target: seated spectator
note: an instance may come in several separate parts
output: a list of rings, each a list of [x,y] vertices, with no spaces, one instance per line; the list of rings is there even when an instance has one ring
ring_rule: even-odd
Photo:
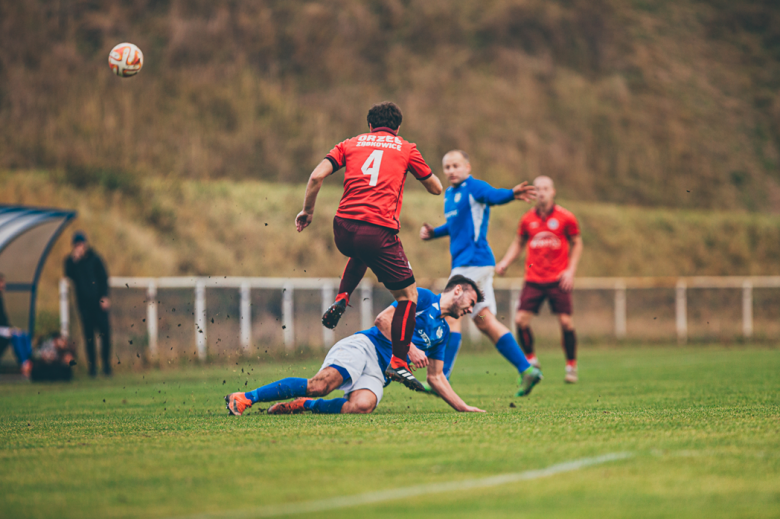
[[[13,350],[21,367],[21,371],[24,376],[29,378],[32,365],[30,358],[32,351],[29,335],[20,329],[11,326],[6,312],[3,298],[3,294],[5,290],[5,276],[0,272],[0,358],[2,356],[9,343],[13,345]]]
[[[35,353],[33,358],[32,365],[31,377],[33,381],[69,381],[72,377],[72,366],[76,364],[75,360],[74,351],[69,345],[67,340],[58,332],[55,332],[46,340],[42,344]]]

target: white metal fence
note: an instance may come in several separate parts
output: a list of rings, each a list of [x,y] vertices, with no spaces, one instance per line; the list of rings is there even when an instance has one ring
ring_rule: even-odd
[[[112,277],[109,285],[116,290],[124,288],[145,290],[146,332],[149,356],[156,358],[158,354],[158,289],[190,289],[194,291],[194,304],[193,319],[196,351],[199,358],[205,360],[208,354],[207,293],[209,289],[235,289],[239,294],[240,348],[248,353],[252,344],[252,307],[250,303],[252,290],[264,290],[281,291],[280,311],[283,343],[288,349],[296,346],[294,302],[296,290],[320,291],[322,313],[332,303],[339,278],[181,277],[151,278],[134,278]],[[688,340],[688,293],[690,289],[741,289],[741,332],[743,337],[752,338],[754,330],[753,321],[754,288],[780,288],[780,276],[759,277],[691,277],[669,278],[577,278],[575,284],[575,292],[596,291],[610,291],[614,293],[612,334],[619,339],[625,338],[628,332],[626,290],[674,289],[674,319],[677,341],[682,344]],[[360,329],[366,329],[372,326],[375,316],[373,301],[373,286],[370,280],[364,279],[359,288]],[[511,318],[514,314],[524,280],[500,278],[494,284],[496,291],[509,291],[507,314]],[[64,278],[60,284],[60,316],[62,334],[67,335],[70,329],[68,283]],[[334,332],[322,327],[322,343],[327,347],[335,342]],[[432,284],[432,289],[442,289],[447,279],[439,279]],[[476,339],[480,334],[472,324],[468,324],[471,337]]]

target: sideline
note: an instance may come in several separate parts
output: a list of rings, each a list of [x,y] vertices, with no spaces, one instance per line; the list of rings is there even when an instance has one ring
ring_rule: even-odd
[[[537,479],[614,461],[630,458],[634,454],[627,452],[617,452],[594,457],[579,459],[550,466],[546,468],[516,473],[510,473],[476,479],[419,485],[346,496],[294,503],[265,506],[250,509],[183,516],[179,519],[209,519],[222,518],[237,519],[261,517],[274,517],[307,513],[314,513],[357,506],[404,499],[430,494],[468,490],[492,487],[510,483]]]

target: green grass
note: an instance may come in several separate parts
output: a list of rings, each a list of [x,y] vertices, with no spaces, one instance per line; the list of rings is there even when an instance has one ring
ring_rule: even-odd
[[[317,517],[473,517],[478,514],[487,517],[778,517],[780,513],[780,410],[778,405],[780,360],[777,350],[748,347],[735,349],[709,348],[631,348],[582,351],[579,385],[564,386],[560,352],[541,352],[546,379],[528,399],[512,398],[514,375],[497,354],[463,355],[458,362],[452,383],[466,401],[489,410],[487,414],[457,414],[436,398],[413,394],[395,384],[388,388],[378,410],[370,416],[268,416],[253,412],[244,418],[227,418],[222,401],[223,394],[283,377],[312,375],[319,365],[313,361],[283,365],[239,365],[120,375],[112,379],[53,385],[0,384],[0,515],[7,517],[167,517],[206,513],[216,514],[434,482],[446,482],[529,470],[595,455],[626,451],[634,457],[546,478],[478,490],[422,496],[405,500],[312,514]]]

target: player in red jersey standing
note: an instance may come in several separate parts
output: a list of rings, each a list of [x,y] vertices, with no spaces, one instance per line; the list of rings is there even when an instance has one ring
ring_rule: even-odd
[[[529,362],[539,368],[539,362],[534,352],[533,337],[530,326],[532,316],[538,312],[545,299],[549,299],[552,312],[557,315],[562,329],[562,341],[567,361],[565,379],[567,383],[577,383],[576,336],[572,318],[572,293],[575,272],[583,250],[583,246],[576,217],[570,212],[554,203],[555,191],[552,179],[546,176],[539,176],[534,180],[537,196],[536,208],[525,214],[521,220],[517,235],[501,261],[496,266],[496,273],[503,275],[509,266],[521,253],[527,244],[528,248],[526,258],[525,281],[516,318],[518,338]]]
[[[317,195],[325,178],[344,166],[344,192],[334,219],[334,236],[337,247],[349,259],[342,276],[338,295],[334,303],[323,316],[322,323],[329,328],[334,328],[345,310],[351,294],[357,287],[369,266],[398,302],[392,319],[391,334],[393,354],[385,375],[416,391],[424,391],[424,387],[411,373],[406,360],[415,324],[417,295],[415,278],[398,236],[404,185],[408,171],[433,195],[442,194],[442,184],[432,172],[415,145],[397,136],[402,120],[402,112],[392,101],[374,105],[369,111],[367,118],[369,132],[346,140],[335,146],[312,172],[307,187],[302,211],[296,216],[296,226],[299,233],[311,223]]]

